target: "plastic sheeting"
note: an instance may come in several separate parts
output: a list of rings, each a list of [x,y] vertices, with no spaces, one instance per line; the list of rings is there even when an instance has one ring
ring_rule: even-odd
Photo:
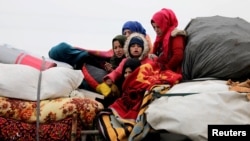
[[[250,76],[250,23],[240,18],[234,18],[218,16],[213,16],[211,17],[199,17],[191,20],[189,24],[187,25],[186,30],[188,34],[187,42],[185,50],[185,55],[183,65],[183,76],[184,80],[189,80],[199,78],[210,77],[214,77],[220,79],[229,79],[244,80]]]

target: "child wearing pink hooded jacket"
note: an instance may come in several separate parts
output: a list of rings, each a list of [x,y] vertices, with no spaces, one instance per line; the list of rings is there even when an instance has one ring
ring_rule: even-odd
[[[150,51],[150,48],[146,39],[144,35],[139,33],[132,33],[127,39],[124,46],[124,50],[126,58],[123,59],[117,68],[110,73],[105,76],[104,77],[103,79],[106,84],[111,85],[117,81],[122,77],[122,73],[124,64],[126,62],[127,58],[138,58],[141,62],[141,64],[149,63],[153,63],[154,58],[153,60],[151,57],[150,59],[148,55]]]

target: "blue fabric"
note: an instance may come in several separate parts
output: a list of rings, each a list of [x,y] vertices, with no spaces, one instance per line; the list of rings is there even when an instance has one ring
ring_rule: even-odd
[[[128,21],[125,23],[124,24],[122,28],[122,34],[123,34],[125,29],[128,29],[132,31],[130,32],[137,32],[142,34],[146,36],[146,31],[142,25],[137,21]]]
[[[63,42],[51,48],[48,54],[50,58],[55,59],[53,60],[64,62],[70,64],[73,68],[77,69],[81,69],[81,65],[82,66],[85,59],[86,58],[89,56],[87,51],[82,50],[75,48],[70,45],[66,43]]]
[[[129,47],[130,47],[134,44],[138,44],[140,47],[144,48],[144,44],[143,40],[137,37],[133,37],[130,41],[129,43]]]

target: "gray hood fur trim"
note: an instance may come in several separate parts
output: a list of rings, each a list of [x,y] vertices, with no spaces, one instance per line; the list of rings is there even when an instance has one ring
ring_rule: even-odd
[[[144,35],[139,33],[132,33],[127,39],[125,43],[124,48],[125,55],[127,58],[131,58],[130,54],[129,53],[129,44],[132,38],[135,37],[139,37],[143,40],[144,44],[144,48],[142,53],[140,57],[137,59],[142,60],[146,57],[147,57],[148,54],[150,50],[148,43]]]

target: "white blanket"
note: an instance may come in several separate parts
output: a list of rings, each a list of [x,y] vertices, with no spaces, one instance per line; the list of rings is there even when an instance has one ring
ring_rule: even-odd
[[[215,80],[208,80],[206,81],[191,82],[181,83],[176,85],[167,93],[183,93],[194,92],[199,94],[184,96],[162,97],[152,102],[149,107],[146,111],[147,119],[148,123],[156,130],[163,129],[175,133],[182,134],[187,136],[191,139],[195,141],[200,141],[207,140],[208,125],[213,124],[250,124],[250,103],[247,99],[245,94],[229,91],[225,81]]]

